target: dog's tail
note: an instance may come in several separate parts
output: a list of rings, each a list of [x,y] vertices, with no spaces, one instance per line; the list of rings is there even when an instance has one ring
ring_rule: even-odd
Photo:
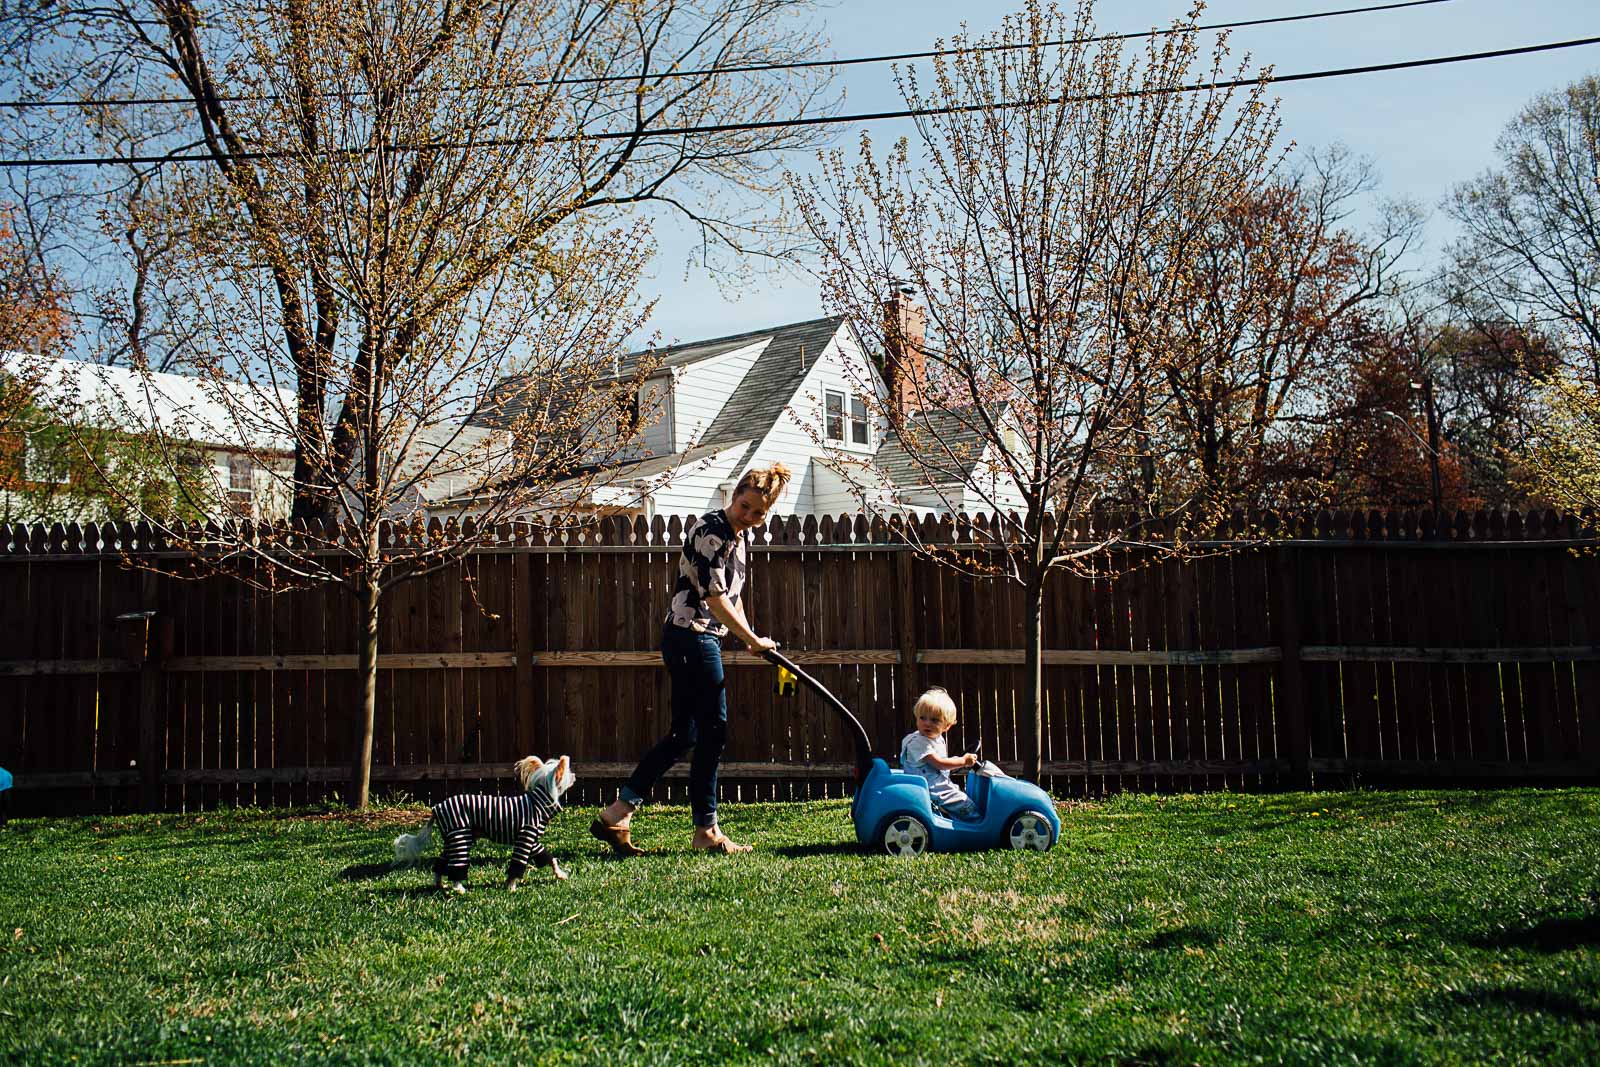
[[[430,844],[433,827],[433,821],[431,816],[422,826],[417,833],[399,835],[394,841],[396,862],[402,864],[416,863]]]

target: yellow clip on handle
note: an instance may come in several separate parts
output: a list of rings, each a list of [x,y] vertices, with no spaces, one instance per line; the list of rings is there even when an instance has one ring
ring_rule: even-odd
[[[797,677],[785,667],[779,666],[777,677],[774,687],[774,692],[778,695],[787,697],[795,695],[797,688]]]

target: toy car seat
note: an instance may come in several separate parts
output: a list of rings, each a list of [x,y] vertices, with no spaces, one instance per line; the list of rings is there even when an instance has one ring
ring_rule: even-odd
[[[965,790],[973,804],[975,813],[973,818],[981,819],[987,810],[990,788],[990,779],[988,775],[977,772],[977,768],[973,768],[966,774]]]

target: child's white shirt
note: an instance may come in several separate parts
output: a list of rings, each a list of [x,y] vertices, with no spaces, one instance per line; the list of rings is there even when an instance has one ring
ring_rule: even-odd
[[[924,759],[930,754],[947,759],[947,745],[945,737],[930,738],[916,730],[903,738],[900,756],[902,769],[921,774],[928,782],[932,802],[940,807],[956,807],[968,800],[967,795],[952,781],[949,770],[937,768]]]

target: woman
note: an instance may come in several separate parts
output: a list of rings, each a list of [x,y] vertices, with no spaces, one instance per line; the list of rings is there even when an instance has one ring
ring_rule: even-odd
[[[643,853],[630,839],[631,814],[645,801],[654,785],[690,748],[694,749],[690,774],[690,796],[694,825],[693,848],[729,854],[750,851],[750,845],[733,843],[717,826],[717,773],[727,734],[727,708],[720,640],[731,631],[754,654],[776,647],[776,642],[753,632],[739,601],[748,571],[750,530],[764,523],[768,512],[789,483],[790,471],[778,462],[769,468],[748,471],[740,480],[728,506],[703,516],[683,545],[673,600],[662,630],[662,653],[672,684],[672,723],[670,732],[644,755],[618,796],[591,825],[591,833],[625,857]]]

